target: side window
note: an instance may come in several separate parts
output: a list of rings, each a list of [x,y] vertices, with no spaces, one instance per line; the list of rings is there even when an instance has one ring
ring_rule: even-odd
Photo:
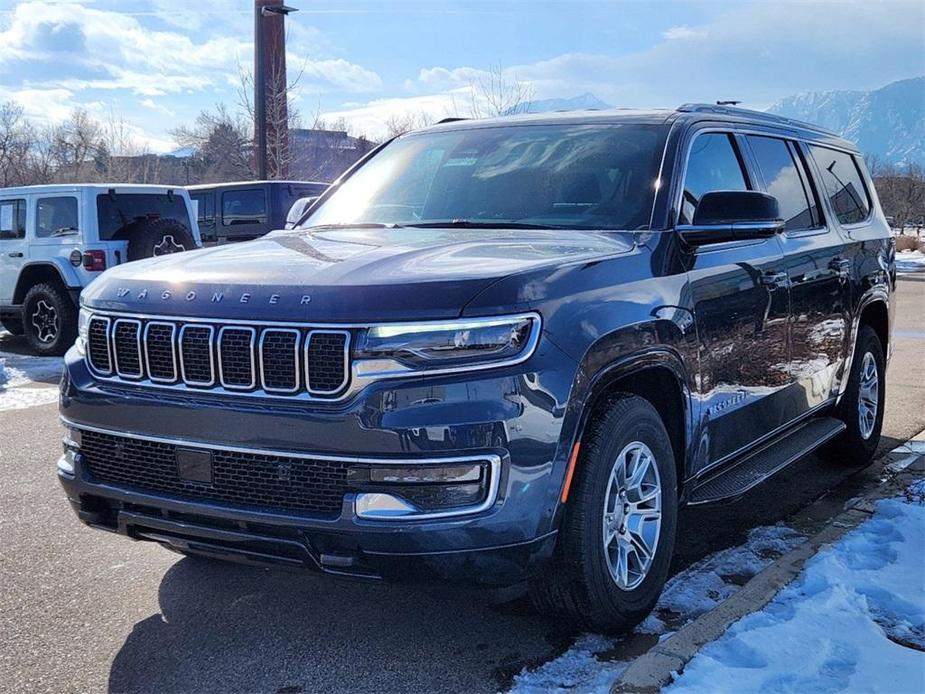
[[[74,197],[63,197],[55,197],[41,198],[37,201],[36,214],[36,237],[50,237],[78,230],[78,200]]]
[[[813,208],[796,160],[790,147],[786,141],[772,137],[756,136],[746,136],[769,194],[777,198],[782,216],[787,230],[808,229],[816,226]]]
[[[695,137],[689,155],[684,180],[684,188],[679,223],[690,224],[700,199],[705,193],[724,190],[748,190],[748,184],[743,168],[730,135],[723,133],[706,133]]]
[[[852,155],[817,145],[811,145],[810,150],[820,172],[824,188],[839,222],[843,224],[854,224],[866,220],[870,212],[870,200],[855,159]]]
[[[25,235],[25,212],[26,208],[24,199],[0,201],[0,240],[9,239],[22,239]]]
[[[250,223],[265,223],[267,219],[267,207],[265,191],[261,189],[252,189],[248,190],[241,190],[227,191],[222,194],[222,219],[225,226]]]
[[[197,223],[207,223],[211,224],[214,220],[215,213],[214,206],[214,193],[197,195],[191,195],[191,199],[198,202]]]

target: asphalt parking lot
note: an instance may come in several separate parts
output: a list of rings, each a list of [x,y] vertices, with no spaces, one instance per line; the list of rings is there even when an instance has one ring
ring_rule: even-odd
[[[136,543],[85,528],[74,518],[54,477],[61,433],[53,403],[0,413],[0,601],[0,680],[5,691],[111,691],[126,692],[255,691],[294,693],[316,691],[498,691],[524,666],[541,663],[559,652],[572,637],[532,614],[521,602],[493,608],[480,593],[350,582],[283,570],[264,570],[182,558],[152,544]],[[859,472],[813,456],[804,460],[734,505],[683,513],[675,571],[715,550],[738,543],[749,528],[784,520],[826,493],[848,497],[854,485],[881,474],[877,464]],[[925,277],[900,281],[895,338],[896,351],[889,372],[883,451],[889,450],[925,427]],[[18,340],[8,337],[0,342],[0,353],[21,349]]]

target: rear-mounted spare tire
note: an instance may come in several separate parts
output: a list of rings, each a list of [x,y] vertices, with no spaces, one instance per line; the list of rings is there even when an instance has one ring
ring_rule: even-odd
[[[127,255],[129,261],[164,255],[193,249],[197,247],[191,232],[179,222],[172,219],[146,220],[133,229],[127,236],[128,246]]]

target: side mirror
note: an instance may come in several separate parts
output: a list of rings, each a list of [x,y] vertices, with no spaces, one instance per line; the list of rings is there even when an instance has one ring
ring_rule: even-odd
[[[305,215],[306,211],[317,201],[320,196],[310,196],[297,199],[292,205],[287,216],[284,229],[293,229],[302,219]]]
[[[742,239],[754,239],[769,238],[784,230],[784,221],[780,216],[778,200],[773,196],[755,191],[714,191],[702,195],[695,211],[692,224],[688,225],[679,225],[678,230],[684,239],[693,245],[702,245]]]

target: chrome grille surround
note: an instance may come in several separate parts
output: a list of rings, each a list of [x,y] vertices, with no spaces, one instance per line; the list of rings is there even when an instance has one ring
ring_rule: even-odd
[[[95,332],[94,350],[88,348],[85,360],[94,378],[102,382],[123,383],[194,393],[265,397],[288,400],[336,401],[350,395],[352,330],[345,328],[261,321],[242,321],[92,312],[88,324]],[[311,368],[323,368],[327,373],[323,388],[310,388],[308,349],[314,336],[332,336],[343,348],[335,354],[328,348],[321,357],[325,362],[314,362]],[[129,339],[138,365],[130,358],[125,365]],[[331,373],[343,375],[339,385],[331,382]],[[163,336],[170,333],[170,350],[166,349]],[[107,356],[111,358],[112,370],[105,369]],[[120,337],[120,349],[116,342],[117,330]],[[123,355],[123,363],[119,362],[119,352]]]

